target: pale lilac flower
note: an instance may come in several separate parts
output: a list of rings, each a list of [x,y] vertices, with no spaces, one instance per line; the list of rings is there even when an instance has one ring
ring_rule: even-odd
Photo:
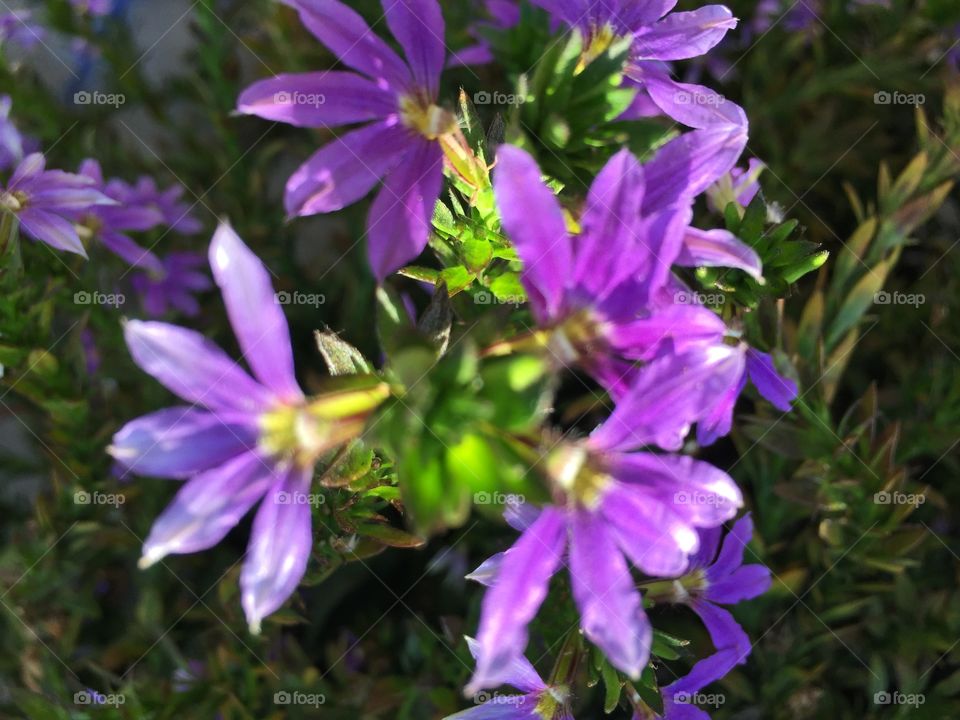
[[[287,182],[285,205],[289,216],[301,216],[336,211],[361,199],[383,180],[383,186],[372,203],[367,222],[368,257],[374,273],[379,281],[418,255],[427,245],[432,213],[443,182],[443,153],[438,139],[458,129],[455,117],[437,105],[440,75],[445,62],[444,21],[437,0],[382,0],[386,23],[407,57],[405,61],[374,33],[358,13],[337,0],[285,0],[300,13],[303,24],[347,66],[359,72],[331,71],[281,75],[257,83],[243,92],[238,101],[239,112],[299,126],[328,128],[361,123],[364,127],[347,132],[315,153]]]
[[[709,717],[706,713],[691,705],[688,700],[710,684],[722,678],[735,667],[745,662],[752,648],[749,638],[730,613],[719,605],[731,605],[760,596],[771,586],[771,572],[761,564],[743,565],[743,553],[754,532],[751,517],[747,515],[736,522],[720,546],[721,527],[700,532],[700,548],[692,559],[689,573],[675,582],[673,602],[686,604],[700,617],[707,629],[715,649],[713,654],[697,662],[688,674],[662,689],[664,701],[664,720],[684,720]]]
[[[0,212],[12,212],[18,218],[22,231],[31,238],[45,243],[53,248],[79,254],[86,257],[86,252],[72,220],[75,214],[113,205],[113,201],[102,193],[90,178],[57,170],[45,170],[45,157],[40,153],[34,153],[23,159],[15,169],[5,188],[0,188]]]
[[[193,295],[209,290],[212,286],[210,278],[199,269],[204,263],[204,257],[197,253],[188,252],[170,253],[161,260],[163,267],[163,274],[139,273],[132,278],[132,284],[141,296],[145,310],[149,316],[160,317],[172,309],[189,317],[197,316],[200,306]]]
[[[521,656],[508,663],[504,670],[500,684],[510,685],[520,691],[522,695],[479,692],[473,696],[477,706],[449,716],[444,720],[574,720],[570,710],[570,690],[565,686],[550,686],[545,682],[526,658]],[[466,641],[475,659],[480,648],[474,639],[467,636]]]
[[[74,220],[81,225],[91,237],[132,266],[146,270],[157,275],[162,275],[164,271],[162,263],[154,253],[138,245],[127,233],[133,232],[148,231],[161,225],[165,219],[159,209],[153,206],[132,201],[126,184],[118,180],[105,181],[99,162],[89,158],[80,166],[80,174],[88,178],[107,196],[116,201],[111,205],[93,206],[75,214]]]
[[[504,669],[523,655],[527,642],[527,626],[546,597],[549,582],[567,553],[574,599],[579,611],[584,635],[601,649],[616,668],[636,679],[649,659],[652,632],[627,562],[654,577],[676,577],[687,570],[690,556],[700,547],[697,529],[714,527],[735,515],[743,499],[734,481],[719,469],[690,457],[642,452],[634,449],[662,442],[663,426],[675,426],[711,389],[705,386],[697,392],[684,391],[672,357],[651,362],[651,369],[586,442],[566,444],[548,454],[543,463],[555,502],[536,513],[526,509],[522,517],[514,512],[511,522],[526,528],[511,549],[489,560],[469,577],[491,586],[483,600],[478,636],[477,667],[467,692],[495,686],[504,680]]]
[[[162,217],[162,223],[171,230],[184,235],[196,234],[202,230],[203,225],[192,213],[193,206],[182,200],[186,188],[176,183],[165,190],[160,190],[152,176],[142,176],[133,186],[119,180],[112,180],[107,184],[109,194],[125,204],[155,208]]]
[[[297,384],[287,323],[274,294],[268,270],[227,225],[219,227],[208,252],[211,267],[226,304],[228,316],[253,377],[198,332],[159,322],[129,321],[125,327],[126,342],[136,363],[189,404],[158,411],[128,423],[114,437],[109,453],[129,471],[142,475],[188,479],[166,510],[156,520],[145,543],[140,566],[147,567],[172,553],[192,553],[216,545],[259,501],[240,581],[242,604],[252,631],[258,632],[262,619],[280,607],[296,588],[305,571],[311,548],[311,504],[300,501],[309,493],[316,458],[358,435],[367,415],[383,398],[379,385],[347,396],[342,393],[307,400]]]

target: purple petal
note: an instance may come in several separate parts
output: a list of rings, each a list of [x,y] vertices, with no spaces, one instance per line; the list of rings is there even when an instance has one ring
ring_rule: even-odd
[[[114,435],[109,453],[130,471],[141,475],[161,477],[185,478],[222,464],[233,457],[256,449],[258,434],[256,427],[246,422],[223,419],[207,411],[191,407],[173,407],[154,412],[129,422]]]
[[[732,377],[728,386],[720,391],[718,395],[711,405],[709,412],[700,419],[697,429],[697,440],[700,445],[706,447],[729,433],[732,427],[734,409],[737,401],[746,384],[745,360],[740,375]]]
[[[396,167],[412,146],[410,133],[393,121],[383,121],[349,132],[321,148],[289,178],[286,188],[285,205],[287,214],[291,217],[336,211],[364,197],[385,175]]]
[[[169,554],[191,553],[209,548],[218,543],[265,493],[273,481],[272,468],[254,453],[245,453],[218,467],[198,475],[185,483],[171,503],[155,521],[144,545],[141,566],[146,568]]]
[[[465,579],[472,580],[487,587],[491,587],[494,585],[504,559],[506,553],[502,552],[495,554],[486,560],[474,570],[465,576]]]
[[[20,184],[42,173],[46,165],[44,154],[37,152],[29,155],[22,160],[13,173],[8,182],[8,190],[12,192],[17,189]]]
[[[762,278],[762,262],[755,251],[728,231],[719,229],[705,231],[688,227],[680,253],[675,263],[680,266],[697,267],[727,267],[740,269],[757,279]]]
[[[542,716],[536,712],[536,706],[539,699],[537,695],[521,696],[494,694],[477,693],[475,696],[480,704],[444,718],[444,720],[542,720]]]
[[[629,0],[623,4],[618,13],[625,27],[631,28],[635,31],[640,29],[644,26],[652,24],[670,12],[677,5],[677,0],[644,0],[644,2],[633,2]]]
[[[682,681],[686,688],[702,688],[723,677],[737,665],[745,662],[751,650],[749,638],[729,612],[708,602],[700,600],[691,603],[691,607],[703,621],[714,645],[718,652],[695,664],[691,671]]]
[[[396,95],[362,76],[347,72],[325,71],[299,74],[282,74],[253,84],[240,95],[237,106],[238,112],[302,127],[330,127],[385,118],[398,110]]]
[[[760,564],[751,564],[740,567],[732,573],[710,584],[707,589],[705,597],[712,602],[731,605],[760,596],[769,590],[772,583],[771,573],[768,568]]]
[[[395,89],[406,88],[410,85],[410,73],[403,61],[382,39],[377,36],[358,13],[337,0],[284,0],[285,3],[298,10],[303,24],[344,63],[381,84],[385,84]]]
[[[789,412],[791,408],[791,403],[796,399],[798,392],[796,383],[780,374],[776,369],[770,355],[751,348],[746,351],[747,372],[751,381],[763,397],[782,412]]]
[[[743,503],[743,497],[736,483],[728,474],[708,463],[679,455],[665,455],[637,452],[617,455],[611,464],[611,471],[617,479],[635,486],[644,488],[660,497],[677,514],[696,527],[706,527],[717,526],[734,517]]]
[[[617,153],[603,168],[591,186],[582,220],[583,231],[573,244],[576,257],[574,280],[595,293],[606,293],[619,284],[621,280],[632,274],[653,250],[646,245],[642,231],[640,214],[644,190],[643,169],[629,150],[624,149]]]
[[[691,131],[672,140],[662,147],[644,169],[647,180],[647,191],[644,203],[645,212],[670,206],[685,198],[691,198],[699,194],[734,166],[746,145],[747,131],[746,126],[720,125],[715,127]]]
[[[638,85],[641,89],[640,97],[647,97],[661,112],[690,127],[699,129],[725,125],[741,126],[746,127],[748,123],[746,115],[742,108],[711,89],[702,85],[682,83],[673,80],[667,66],[652,62],[635,62],[627,67],[627,86]],[[653,114],[645,104],[641,104],[640,109],[628,111],[635,114],[639,111],[644,117]]]
[[[642,609],[641,598],[623,556],[618,550],[601,516],[578,510],[573,516],[570,552],[570,570],[574,598],[580,613],[580,624],[586,636],[602,650],[611,664],[634,679],[638,679],[649,658],[652,635],[652,629]]]
[[[512,661],[504,676],[503,682],[525,693],[532,693],[544,690],[547,686],[534,668],[526,658],[522,656]],[[479,644],[473,638],[465,637],[472,656],[476,659],[479,651]]]
[[[72,222],[52,213],[27,207],[18,213],[21,228],[27,235],[56,249],[72,252],[87,258],[87,254]]]
[[[277,301],[268,270],[227,224],[221,224],[214,235],[209,251],[209,258],[215,281],[221,290],[230,320],[244,356],[258,380],[288,402],[296,402],[303,397],[295,377],[292,351],[288,326],[281,306]]]
[[[413,150],[404,160],[402,164],[388,175],[369,212],[367,229],[369,261],[376,278],[381,283],[393,272],[417,257],[427,245],[433,213],[443,182],[443,153],[438,143],[418,139]]]
[[[507,669],[516,658],[523,656],[528,639],[527,626],[546,597],[549,580],[560,564],[565,544],[566,519],[562,511],[549,507],[544,509],[538,518],[506,553],[496,583],[483,598],[478,636],[477,666],[466,692],[472,694],[483,688],[494,687],[502,682]]]
[[[690,558],[690,569],[700,569],[708,567],[716,558],[721,538],[723,534],[723,527],[720,525],[710,528],[698,528],[698,533],[700,537],[700,546],[696,553]]]
[[[164,323],[130,320],[124,328],[125,337],[132,356],[137,365],[183,399],[216,410],[256,413],[269,406],[273,401],[272,395],[251,378],[216,345],[195,331]]]
[[[445,25],[439,4],[434,0],[382,0],[388,28],[403,48],[417,88],[426,90],[430,98],[436,98],[438,92],[440,75],[443,69],[446,52],[444,41]]]
[[[531,302],[541,321],[557,315],[563,300],[565,286],[572,269],[571,244],[560,205],[554,195],[541,179],[539,168],[531,156],[517,147],[505,145],[498,150],[494,186],[497,204],[501,214],[503,226],[524,264],[522,279],[530,294]]]
[[[723,541],[720,552],[715,562],[708,570],[708,578],[713,581],[731,573],[742,565],[744,550],[751,539],[753,534],[753,525],[751,516],[746,514],[736,522],[731,530],[726,536]]]
[[[699,347],[681,355],[669,355],[652,361],[639,372],[632,388],[618,403],[610,417],[591,434],[590,444],[600,450],[627,450],[654,443],[667,450],[678,450],[689,427],[733,381],[743,373],[743,354],[736,349],[725,345],[717,345],[703,348]]]
[[[134,267],[138,267],[153,273],[164,273],[163,264],[156,255],[149,250],[143,248],[128,236],[117,232],[104,231],[99,236],[99,240],[107,249]]]
[[[673,305],[657,310],[649,317],[609,327],[607,338],[613,348],[626,358],[648,360],[658,355],[663,347],[668,343],[672,352],[681,353],[698,345],[720,343],[728,329],[718,314],[706,308],[693,305]]]
[[[508,500],[503,516],[505,520],[512,528],[521,532],[525,531],[529,526],[533,524],[541,512],[540,508],[530,503],[525,502],[521,503]]]
[[[690,12],[673,13],[653,25],[641,29],[637,32],[631,49],[634,56],[640,59],[655,59],[665,61],[687,59],[703,55],[721,41],[729,29],[736,28],[737,22],[729,9],[721,5],[709,5]]]
[[[681,575],[688,567],[690,555],[697,550],[699,540],[695,529],[670,507],[638,488],[618,484],[607,491],[603,499],[602,514],[618,546],[634,565],[649,575],[657,577],[675,577]]]
[[[243,565],[240,581],[242,604],[252,633],[258,634],[262,619],[277,610],[294,592],[305,572],[312,545],[311,518],[311,504],[297,500],[309,493],[314,468],[303,469],[295,466],[268,492],[255,516],[246,558]]]

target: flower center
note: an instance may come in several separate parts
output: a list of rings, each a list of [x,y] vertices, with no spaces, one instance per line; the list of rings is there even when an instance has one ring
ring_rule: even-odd
[[[451,113],[422,96],[416,95],[403,95],[400,100],[400,118],[404,125],[429,140],[436,140],[441,136],[455,131],[458,126],[455,116]]]
[[[542,693],[534,710],[535,713],[544,720],[552,720],[560,714],[560,711],[566,709],[569,698],[569,689],[565,686],[550,687]]]
[[[13,212],[17,212],[25,207],[29,199],[27,194],[21,191],[13,191],[0,194],[0,206],[1,206]]]
[[[610,476],[592,462],[588,450],[581,445],[564,444],[551,453],[546,460],[547,473],[557,489],[564,495],[566,500],[586,509],[594,509],[598,506],[604,492],[613,480]]]
[[[550,343],[551,350],[564,362],[571,365],[580,363],[582,358],[594,357],[603,348],[604,342],[603,325],[593,314],[589,309],[583,309],[569,316],[554,327],[551,334]]]
[[[579,64],[577,69],[581,70],[591,63],[595,59],[604,54],[619,37],[614,27],[611,24],[607,23],[601,26],[593,26],[587,34],[584,40],[584,46]]]

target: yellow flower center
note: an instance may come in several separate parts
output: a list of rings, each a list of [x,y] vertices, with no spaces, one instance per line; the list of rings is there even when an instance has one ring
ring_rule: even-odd
[[[562,709],[566,709],[567,704],[569,700],[569,689],[565,686],[550,687],[550,688],[542,694],[534,710],[536,714],[545,720],[553,720],[559,713]]]
[[[403,124],[429,140],[435,140],[443,135],[454,132],[458,126],[456,118],[453,114],[424,98],[416,95],[406,95],[400,98],[400,117]]]
[[[618,36],[613,26],[608,23],[601,26],[594,26],[586,36],[584,40],[584,46],[578,66],[578,71],[581,71],[594,60],[604,54],[618,38]]]
[[[586,509],[595,509],[599,504],[605,491],[612,482],[612,478],[592,461],[586,448],[579,445],[568,444],[561,446],[547,457],[546,464],[548,476],[558,490],[562,492],[567,501]]]

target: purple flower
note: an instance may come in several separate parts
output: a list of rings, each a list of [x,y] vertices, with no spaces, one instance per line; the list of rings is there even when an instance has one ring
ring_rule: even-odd
[[[110,206],[114,202],[101,193],[94,182],[87,177],[56,170],[45,170],[45,157],[40,153],[34,153],[23,159],[15,169],[7,184],[6,189],[0,188],[0,212],[12,212],[19,220],[21,228],[27,235],[56,249],[69,251],[86,257],[86,252],[72,220],[77,213]]]
[[[285,0],[299,11],[304,25],[346,65],[360,73],[337,71],[281,75],[256,83],[239,96],[238,111],[299,126],[328,128],[364,122],[361,128],[347,132],[315,153],[287,182],[285,203],[288,216],[301,216],[336,211],[366,196],[381,180],[385,182],[371,205],[367,226],[368,255],[375,276],[380,281],[420,253],[426,247],[432,214],[443,180],[443,154],[438,138],[458,129],[455,117],[437,105],[440,75],[445,62],[444,23],[437,0],[382,0],[387,24],[406,56],[406,62],[370,29],[360,15],[337,0]]]
[[[752,382],[760,394],[779,410],[789,413],[793,400],[797,398],[798,388],[794,381],[781,375],[776,369],[771,356],[741,343],[737,347],[737,351],[742,357],[740,373],[709,404],[709,408],[701,418],[697,428],[697,439],[700,444],[706,446],[729,433],[732,425],[734,406],[748,379]]]
[[[504,669],[522,655],[527,642],[527,626],[546,597],[550,577],[558,570],[567,552],[574,599],[580,613],[582,631],[618,669],[636,679],[649,659],[652,631],[626,561],[653,577],[678,576],[687,569],[689,556],[697,551],[700,542],[696,529],[713,527],[734,516],[743,501],[739,490],[730,477],[712,465],[683,456],[638,452],[633,449],[660,442],[660,423],[673,424],[703,398],[689,392],[678,393],[679,380],[669,358],[656,361],[646,383],[639,383],[586,442],[563,445],[547,454],[543,463],[555,502],[534,515],[528,508],[522,517],[514,511],[511,521],[526,528],[511,549],[485,563],[470,577],[492,585],[483,600],[478,637],[477,667],[467,692],[495,686],[504,680]]]
[[[724,144],[703,134],[690,133],[669,143],[643,168],[627,150],[619,152],[601,171],[591,187],[580,222],[583,229],[577,237],[569,234],[560,204],[540,178],[540,170],[531,157],[517,147],[501,146],[493,185],[504,228],[524,264],[522,276],[534,317],[547,334],[543,341],[561,363],[583,367],[616,396],[622,395],[633,380],[632,365],[637,361],[649,361],[666,351],[677,354],[705,343],[718,346],[716,352],[696,356],[717,370],[731,355],[721,349],[727,327],[715,313],[701,306],[661,301],[672,286],[671,266],[728,264],[759,276],[760,262],[753,251],[724,230],[702,231],[690,227],[693,197],[717,177],[716,158],[724,154]]]
[[[734,202],[744,209],[753,201],[759,191],[759,176],[766,167],[761,161],[755,158],[751,158],[746,169],[735,167],[730,172],[723,176],[706,191],[708,204],[714,212],[722,213],[730,202]]]
[[[700,532],[700,549],[692,559],[688,574],[673,583],[674,594],[672,601],[688,605],[701,619],[706,627],[715,648],[715,653],[696,663],[689,674],[662,689],[665,720],[686,720],[690,718],[708,718],[707,714],[689,704],[689,699],[711,683],[720,679],[736,666],[745,662],[751,651],[749,638],[730,613],[719,605],[731,605],[760,596],[768,590],[771,584],[770,570],[759,564],[743,565],[744,550],[753,535],[753,523],[748,514],[735,523],[717,552],[722,529],[718,527]]]
[[[158,276],[148,273],[137,274],[132,279],[133,286],[141,295],[146,313],[157,318],[172,309],[190,317],[196,316],[199,311],[199,305],[193,295],[212,288],[212,283],[208,276],[199,270],[205,259],[197,252],[170,253],[162,262],[164,273]]]
[[[0,49],[8,43],[17,45],[24,49],[29,49],[42,42],[46,34],[46,29],[41,25],[33,21],[32,11],[24,9],[11,10],[4,4],[6,12],[0,13]]]
[[[191,213],[193,208],[181,199],[186,189],[176,183],[165,190],[159,190],[154,179],[149,176],[142,176],[135,185],[130,185],[120,180],[111,180],[107,186],[109,195],[128,205],[155,208],[161,215],[163,224],[173,231],[186,235],[196,234],[202,230],[202,223]]]
[[[4,171],[20,162],[24,156],[24,141],[23,137],[10,119],[10,112],[12,104],[10,96],[0,94],[0,171]]]
[[[504,667],[500,684],[510,685],[520,691],[522,695],[502,695],[498,693],[478,692],[473,696],[477,706],[449,716],[444,720],[574,720],[569,708],[570,692],[566,686],[548,686],[527,659],[520,655]],[[466,637],[471,654],[476,658],[479,651],[478,643],[474,639]]]
[[[367,415],[384,397],[381,383],[307,400],[296,382],[287,323],[275,296],[267,269],[228,226],[219,227],[208,252],[213,275],[222,292],[230,321],[253,377],[197,332],[165,323],[129,321],[124,330],[133,361],[189,404],[157,411],[126,424],[114,437],[109,453],[130,471],[143,475],[189,479],[154,524],[145,543],[140,566],[147,567],[171,553],[197,552],[215,545],[260,501],[240,579],[243,608],[253,631],[292,594],[304,573],[311,548],[311,504],[302,501],[309,491],[316,459],[360,433]]]
[[[126,184],[115,180],[105,181],[99,162],[93,159],[83,161],[79,173],[87,178],[108,197],[115,201],[112,205],[92,206],[75,213],[74,218],[82,227],[88,236],[97,240],[106,248],[134,267],[138,267],[159,275],[163,275],[164,269],[158,257],[149,250],[142,248],[129,236],[128,232],[148,231],[162,224],[163,217],[160,211],[151,205],[130,202]]]
[[[76,12],[88,14],[95,17],[99,17],[108,15],[113,11],[114,5],[114,0],[70,0],[70,3]]]

